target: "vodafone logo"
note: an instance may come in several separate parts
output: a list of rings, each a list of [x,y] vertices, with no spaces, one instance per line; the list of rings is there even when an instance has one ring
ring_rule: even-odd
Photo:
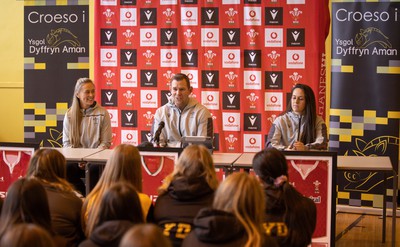
[[[257,143],[255,142],[257,142],[255,138],[250,138],[249,141],[250,144],[253,145]]]
[[[253,82],[257,79],[256,76],[257,75],[251,74],[249,77],[250,81],[254,81]]]
[[[214,100],[214,96],[210,95],[208,95],[207,98],[207,100],[212,102]]]
[[[272,96],[270,99],[270,100],[272,103],[276,103],[278,100],[278,98],[276,96]]]
[[[148,40],[149,39],[153,36],[152,35],[150,32],[146,32],[145,36]]]
[[[109,112],[110,118],[111,119],[113,119],[113,114]]]
[[[206,35],[208,39],[212,39],[214,36],[214,34],[212,32],[208,32]]]
[[[233,53],[229,53],[228,55],[228,59],[233,60],[235,59],[235,54]]]
[[[126,135],[126,139],[128,140],[132,140],[133,139],[133,135],[129,133]]]
[[[145,95],[146,99],[150,101],[152,99],[152,95],[150,94],[146,94],[146,97]]]
[[[298,53],[294,53],[292,56],[292,59],[296,61],[299,60],[300,57]]]
[[[166,53],[166,58],[168,59],[172,59],[173,56],[171,52],[167,52],[169,53]]]
[[[191,11],[187,11],[185,15],[187,15],[185,16],[189,18],[192,17],[193,13]]]
[[[270,35],[271,39],[276,39],[278,36],[279,35],[275,32],[272,32]]]
[[[132,13],[130,12],[126,12],[125,15],[126,18],[129,19],[132,17]]]
[[[233,116],[229,116],[231,117],[228,117],[228,122],[232,124],[233,123],[235,122],[235,118]]]
[[[194,77],[192,73],[188,73],[187,75],[189,79],[189,80],[193,80]]]
[[[125,76],[125,78],[129,80],[133,78],[133,77],[132,73],[127,73]]]
[[[252,11],[249,11],[249,15],[252,19],[253,18],[256,16],[256,12],[254,10],[250,10]]]
[[[107,59],[111,59],[112,57],[112,53],[111,52],[107,52],[106,55],[106,56]]]

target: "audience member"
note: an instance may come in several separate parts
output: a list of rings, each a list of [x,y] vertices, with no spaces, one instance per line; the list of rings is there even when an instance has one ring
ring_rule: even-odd
[[[230,175],[221,183],[216,191],[213,203],[212,208],[205,208],[200,211],[194,220],[194,228],[190,234],[185,238],[182,245],[183,247],[210,246],[242,246],[249,247],[272,246],[277,246],[275,240],[267,236],[262,226],[265,211],[265,201],[263,192],[260,184],[255,177],[243,172],[238,172]]]
[[[36,224],[28,223],[20,223],[22,224],[17,224],[9,228],[5,233],[1,239],[0,243],[0,247],[56,247],[53,239],[49,232],[44,229]]]
[[[38,180],[34,179],[21,178],[11,184],[7,192],[7,196],[4,203],[0,218],[0,238],[2,238],[6,231],[17,224],[24,223],[31,223],[39,225],[47,231],[51,235],[57,246],[67,246],[66,240],[63,237],[56,235],[52,228],[51,219],[47,196],[44,188]]]
[[[112,133],[110,116],[107,110],[95,102],[95,86],[92,80],[88,78],[79,78],[76,83],[72,99],[72,103],[65,115],[63,123],[63,147],[74,148],[101,148],[105,149],[111,147]],[[84,182],[82,180],[85,176],[84,164],[80,163],[67,163],[67,180],[71,182],[82,195],[86,194]]]
[[[136,225],[126,232],[120,243],[119,247],[172,247],[172,246],[168,238],[163,235],[161,230],[156,225],[147,223],[149,224],[140,224]]]
[[[218,184],[212,158],[207,148],[202,145],[190,145],[184,149],[172,173],[165,178],[163,184],[159,189],[159,195],[156,201],[154,211],[154,220],[164,231],[164,235],[169,236],[174,246],[180,246],[184,237],[191,231],[194,217],[196,216],[200,209],[211,206],[214,194]]]
[[[100,202],[98,214],[91,219],[92,215],[89,213],[89,221],[94,221],[94,225],[93,230],[88,239],[82,242],[79,246],[82,247],[118,247],[119,243],[126,231],[128,231],[135,224],[144,223],[144,220],[139,198],[135,189],[131,184],[124,182],[117,182],[110,187],[103,195]]]
[[[311,243],[311,239],[316,226],[316,206],[312,200],[301,195],[294,187],[289,184],[288,177],[288,170],[286,158],[283,153],[276,149],[272,148],[268,148],[257,153],[253,160],[253,167],[255,172],[260,179],[264,187],[266,198],[266,210],[265,227],[269,235],[276,238],[281,247],[306,247]]]
[[[308,85],[300,84],[296,84],[293,88],[291,94],[291,100],[287,107],[287,111],[275,119],[269,132],[266,147],[273,147],[282,150],[294,150],[301,151],[313,149],[320,150],[326,150],[328,147],[327,127],[323,119],[317,115],[315,97],[312,89]]]
[[[81,216],[82,200],[77,195],[73,188],[66,180],[66,159],[60,152],[55,149],[38,149],[31,158],[28,168],[27,175],[28,178],[36,178],[44,186],[48,199],[52,223],[53,228],[56,233],[66,238],[68,242],[68,246],[77,246],[84,238],[81,225]]]
[[[154,142],[163,146],[170,146],[175,147],[181,145],[181,138],[187,136],[207,136],[213,138],[213,126],[211,114],[209,110],[195,99],[191,96],[193,89],[187,75],[179,73],[172,76],[170,87],[171,96],[169,102],[157,109],[154,118],[152,130]],[[161,122],[165,126],[158,135],[159,137],[155,136],[158,128],[159,130]]]
[[[106,164],[103,172],[98,182],[94,188],[85,199],[82,210],[82,217],[84,229],[86,236],[90,236],[94,228],[98,214],[99,216],[100,200],[107,189],[117,182],[125,182],[134,186],[138,193],[144,217],[145,219],[152,208],[152,203],[148,195],[141,193],[142,189],[142,173],[141,166],[142,168],[141,157],[137,148],[128,144],[121,144],[114,148],[111,155]]]

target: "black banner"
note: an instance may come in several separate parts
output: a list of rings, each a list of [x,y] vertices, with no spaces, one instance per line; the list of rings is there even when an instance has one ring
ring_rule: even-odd
[[[42,146],[62,146],[62,121],[71,99],[77,78],[89,76],[89,9],[87,5],[77,6],[67,6],[25,6],[24,11],[24,80],[25,84],[24,99],[25,104],[24,111],[24,134],[26,142],[38,142]]]

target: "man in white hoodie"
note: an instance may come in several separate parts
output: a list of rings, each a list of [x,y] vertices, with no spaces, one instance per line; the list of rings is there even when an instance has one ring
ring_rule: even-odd
[[[162,130],[159,133],[159,138],[155,138],[157,143],[161,146],[180,147],[181,143],[181,138],[187,136],[202,136],[213,137],[213,126],[211,114],[207,108],[192,97],[190,97],[193,89],[190,85],[190,81],[187,75],[180,73],[173,75],[170,86],[171,95],[169,102],[157,109],[154,118],[152,129],[153,138],[157,131],[155,130]],[[160,129],[160,123],[165,126]]]

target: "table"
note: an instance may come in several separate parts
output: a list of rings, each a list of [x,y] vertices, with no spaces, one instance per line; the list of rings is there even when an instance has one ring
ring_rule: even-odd
[[[67,161],[82,162],[85,160],[83,159],[89,156],[103,151],[103,149],[99,149],[81,148],[53,148],[63,154]]]
[[[338,170],[345,170],[368,171],[377,171],[385,173],[385,181],[387,181],[387,172],[393,172],[393,186],[392,223],[392,246],[395,247],[396,235],[396,221],[397,199],[397,192],[398,188],[397,181],[397,174],[391,163],[389,156],[338,156],[337,166]],[[383,210],[382,243],[386,242],[385,241],[386,231],[386,187],[383,194]]]

